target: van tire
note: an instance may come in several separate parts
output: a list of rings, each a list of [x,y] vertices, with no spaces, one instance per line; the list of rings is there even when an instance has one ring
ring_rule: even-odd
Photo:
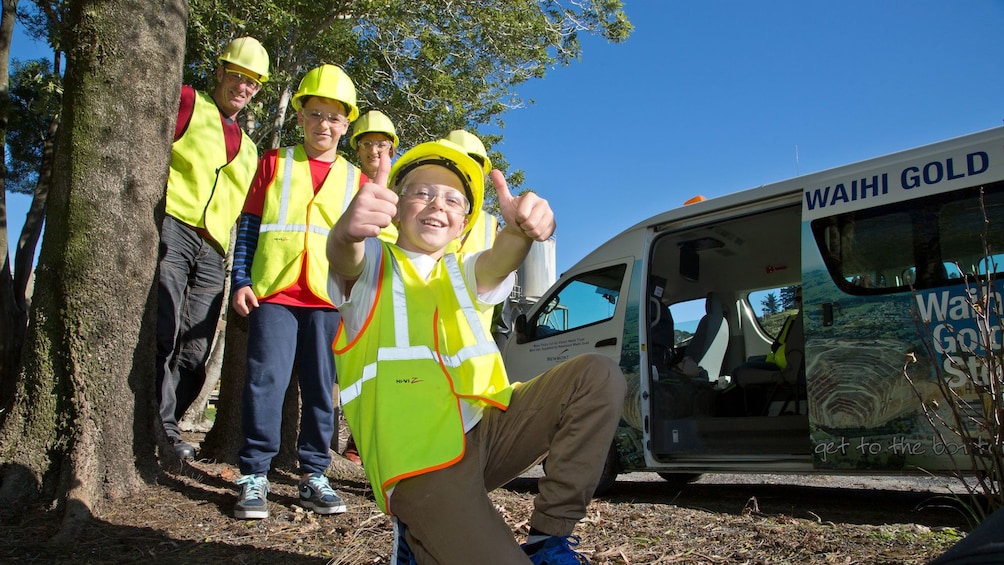
[[[658,475],[673,486],[678,487],[682,487],[698,480],[703,475],[700,473],[681,473],[657,472]]]

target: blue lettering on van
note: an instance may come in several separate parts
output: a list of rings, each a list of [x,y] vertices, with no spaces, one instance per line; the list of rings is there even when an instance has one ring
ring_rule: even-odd
[[[828,186],[824,188],[805,192],[808,209],[812,210],[818,207],[822,208],[840,203],[846,203],[873,197],[877,197],[888,193],[888,173],[851,181],[849,191],[843,182],[832,187]]]
[[[978,151],[967,155],[965,168],[957,166],[953,158],[947,158],[944,162],[934,161],[926,164],[922,167],[907,167],[901,174],[901,187],[908,190],[925,185],[932,185],[942,182],[980,174],[986,171],[989,167],[989,157],[986,152]]]
[[[909,190],[955,180],[984,173],[989,169],[989,154],[983,151],[977,151],[966,155],[965,164],[957,163],[955,158],[932,161],[922,166],[908,166],[900,172],[900,185],[902,189]],[[849,187],[843,182],[834,185],[804,191],[807,209],[811,210],[873,198],[888,194],[888,172],[870,177],[850,181]]]

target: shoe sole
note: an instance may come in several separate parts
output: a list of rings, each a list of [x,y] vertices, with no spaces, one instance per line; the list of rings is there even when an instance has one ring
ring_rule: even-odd
[[[342,513],[346,512],[347,508],[344,503],[338,506],[321,506],[309,501],[301,500],[300,503],[304,508],[309,509],[318,514],[327,515]]]
[[[268,518],[268,509],[262,510],[235,510],[234,513],[235,518],[240,519],[264,519]]]

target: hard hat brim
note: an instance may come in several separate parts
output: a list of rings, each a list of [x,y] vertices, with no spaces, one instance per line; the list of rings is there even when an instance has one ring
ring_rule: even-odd
[[[467,223],[462,233],[469,231],[478,218],[484,201],[484,175],[482,167],[460,147],[448,141],[441,140],[423,143],[413,148],[400,157],[392,167],[388,179],[388,187],[399,193],[397,185],[410,171],[424,165],[435,165],[444,167],[456,174],[464,187],[471,205],[471,209],[467,216]]]

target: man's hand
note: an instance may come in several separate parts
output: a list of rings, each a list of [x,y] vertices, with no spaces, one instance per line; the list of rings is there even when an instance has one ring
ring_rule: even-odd
[[[525,237],[539,241],[546,241],[553,233],[556,226],[553,212],[550,207],[548,202],[533,192],[529,192],[514,197],[510,192],[504,176],[498,169],[493,169],[490,174],[491,179],[496,189],[500,211],[507,226],[515,229]]]

